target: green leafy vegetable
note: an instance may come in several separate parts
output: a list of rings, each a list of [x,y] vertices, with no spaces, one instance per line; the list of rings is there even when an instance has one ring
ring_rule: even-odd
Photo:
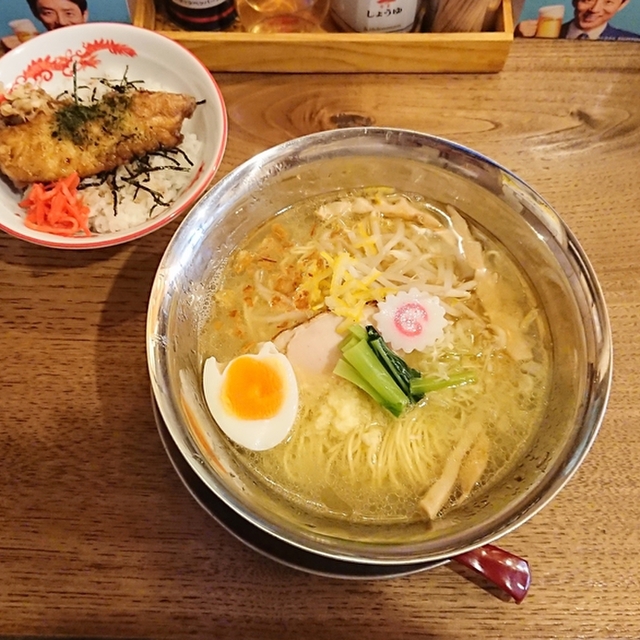
[[[412,402],[416,402],[424,396],[424,393],[412,392],[410,384],[413,379],[418,379],[422,376],[420,372],[408,366],[405,361],[390,349],[376,329],[369,325],[366,329],[368,343],[377,357],[393,378],[396,383],[409,398]]]
[[[460,371],[452,374],[447,378],[425,377],[419,371],[408,366],[404,360],[389,348],[381,336],[373,326],[364,327],[355,324],[350,327],[349,332],[340,345],[342,356],[334,369],[335,374],[349,381],[357,386],[397,417],[403,412],[406,407],[419,401],[428,393],[446,388],[465,385],[476,381],[476,375],[470,371]]]
[[[343,353],[343,359],[354,368],[367,383],[374,389],[381,399],[377,401],[396,416],[400,415],[410,400],[398,386],[385,368],[377,358],[366,340],[360,340],[345,349]]]
[[[411,390],[411,394],[422,394],[422,396],[431,392],[447,388],[461,386],[476,382],[477,380],[475,373],[471,371],[462,371],[450,374],[448,378],[422,377],[412,379],[410,384]]]
[[[383,397],[361,376],[355,368],[344,359],[340,359],[337,364],[334,370],[335,374],[351,382],[363,390],[381,405],[384,405],[385,401]]]

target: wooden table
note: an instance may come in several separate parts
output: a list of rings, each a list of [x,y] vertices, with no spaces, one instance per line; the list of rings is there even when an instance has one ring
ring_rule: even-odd
[[[298,135],[356,123],[413,128],[445,136],[475,148],[517,172],[555,206],[581,241],[600,279],[610,310],[616,349],[614,383],[608,412],[595,445],[573,480],[548,507],[499,544],[528,559],[534,574],[530,593],[521,605],[499,599],[496,591],[452,565],[400,579],[350,582],[304,574],[280,565],[243,546],[203,511],[180,482],[162,447],[153,418],[145,355],[145,314],[148,294],[157,264],[177,224],[123,247],[85,252],[49,250],[0,235],[0,636],[276,639],[526,638],[640,639],[640,408],[637,371],[640,366],[640,187],[640,47],[631,43],[516,42],[502,74],[471,76],[218,75],[230,120],[228,149],[217,179],[258,151]]]

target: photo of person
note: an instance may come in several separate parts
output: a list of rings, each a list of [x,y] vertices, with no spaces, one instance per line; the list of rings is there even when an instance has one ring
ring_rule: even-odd
[[[80,24],[88,21],[88,9],[87,0],[27,0],[33,14],[44,26],[47,31],[74,24]]]
[[[23,42],[44,32],[86,22],[114,22],[131,23],[131,11],[127,0],[0,0],[0,41],[5,51],[15,48]]]
[[[560,4],[549,5],[542,1],[527,0],[522,11],[521,20],[516,26],[515,36],[526,37],[592,40],[630,40],[640,41],[640,5],[637,0],[570,0]]]

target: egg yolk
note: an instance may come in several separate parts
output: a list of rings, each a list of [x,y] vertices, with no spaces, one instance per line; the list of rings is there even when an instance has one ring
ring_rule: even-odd
[[[273,417],[277,414],[284,402],[284,386],[282,378],[276,365],[267,361],[246,356],[237,358],[228,365],[222,390],[222,396],[226,409],[237,417],[246,420],[259,420]]]

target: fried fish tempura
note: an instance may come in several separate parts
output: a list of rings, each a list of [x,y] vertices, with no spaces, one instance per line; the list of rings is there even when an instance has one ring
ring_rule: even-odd
[[[51,112],[39,113],[27,122],[0,128],[0,170],[18,186],[36,182],[54,182],[76,171],[83,178],[113,169],[145,154],[164,148],[173,148],[182,142],[181,128],[184,120],[192,115],[196,106],[195,98],[182,94],[141,91],[119,92],[113,91],[99,101],[86,105],[69,101],[53,101]]]

